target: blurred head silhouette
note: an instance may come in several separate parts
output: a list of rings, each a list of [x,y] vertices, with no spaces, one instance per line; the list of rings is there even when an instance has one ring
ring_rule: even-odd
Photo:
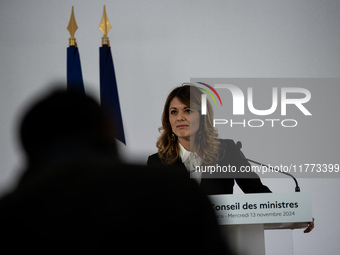
[[[20,141],[30,164],[34,164],[61,153],[68,153],[68,150],[75,152],[79,148],[89,146],[95,146],[102,148],[106,148],[114,149],[114,136],[113,125],[108,117],[98,103],[94,99],[79,92],[58,88],[50,92],[32,105],[24,115],[20,127],[19,133]]]

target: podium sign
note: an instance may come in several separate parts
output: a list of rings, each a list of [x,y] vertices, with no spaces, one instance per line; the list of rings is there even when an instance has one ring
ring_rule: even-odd
[[[296,192],[294,193],[268,193],[246,194],[222,195],[213,195],[209,196],[211,202],[217,216],[220,225],[231,225],[254,224],[264,224],[264,229],[271,229],[290,228],[292,229],[305,227],[312,221],[311,198],[309,193],[304,193]]]
[[[306,193],[294,192],[296,193],[268,193],[246,194],[220,195],[213,195],[209,196],[211,202],[217,216],[221,229],[221,231],[225,238],[227,244],[234,254],[240,255],[247,254],[265,255],[265,245],[264,230],[269,229],[286,229],[305,228],[312,220],[311,199],[310,194]]]

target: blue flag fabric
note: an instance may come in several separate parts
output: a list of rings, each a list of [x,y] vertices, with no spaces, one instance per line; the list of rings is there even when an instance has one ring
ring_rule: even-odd
[[[81,66],[79,52],[77,47],[75,46],[71,46],[67,48],[67,89],[70,90],[77,90],[85,94],[85,91],[83,82]]]
[[[112,117],[114,122],[115,128],[116,138],[123,143],[126,144],[120,105],[118,92],[113,60],[110,46],[105,45],[100,48],[100,96],[101,104],[109,113]]]

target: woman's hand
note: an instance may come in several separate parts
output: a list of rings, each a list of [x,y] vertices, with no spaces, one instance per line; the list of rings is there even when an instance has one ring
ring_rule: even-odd
[[[312,231],[314,227],[314,219],[313,217],[313,221],[309,223],[309,225],[304,231],[304,233],[308,233]]]

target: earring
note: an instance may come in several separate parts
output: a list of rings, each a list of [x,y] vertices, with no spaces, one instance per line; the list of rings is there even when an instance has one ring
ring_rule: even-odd
[[[176,147],[175,140],[176,142],[176,137],[174,133],[172,133],[171,138],[171,148],[174,153],[175,149],[175,145]]]
[[[203,134],[202,130],[201,130],[197,132],[197,138],[199,142],[201,142]]]
[[[175,142],[176,138],[175,134],[173,133],[172,132],[171,141],[172,143]]]

